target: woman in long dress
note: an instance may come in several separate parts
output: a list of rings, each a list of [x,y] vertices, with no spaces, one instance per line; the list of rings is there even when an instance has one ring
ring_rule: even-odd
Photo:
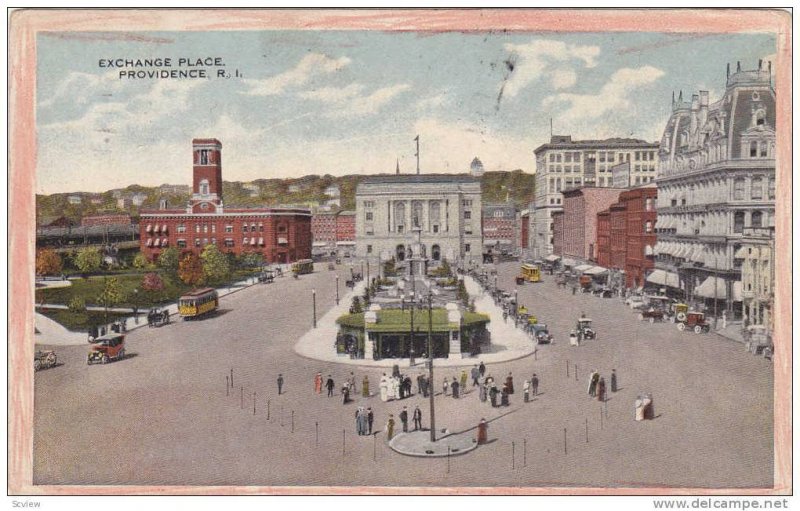
[[[442,384],[443,391],[443,395],[446,396],[448,395],[448,391],[450,384],[446,376],[443,380],[443,386]]]
[[[389,385],[388,383],[388,379],[385,373],[384,373],[380,380],[379,385],[381,399],[383,402],[387,402],[389,397],[388,396],[388,389]]]
[[[400,395],[400,378],[395,376],[392,380],[392,389],[391,393],[392,399],[399,399]]]
[[[479,398],[481,402],[486,402],[487,398],[487,386],[484,382],[484,384],[479,385]]]
[[[315,391],[317,394],[321,394],[323,381],[322,374],[319,372],[315,375],[314,384]]]
[[[395,422],[392,414],[390,414],[386,424],[387,438],[389,441],[393,438],[394,434],[394,430]]]
[[[600,376],[597,386],[597,400],[601,402],[605,402],[606,390],[606,384],[604,378]]]
[[[486,444],[488,439],[488,424],[485,419],[481,418],[478,428],[477,443],[480,445]]]
[[[362,381],[362,397],[368,397],[370,396],[369,381],[368,377],[369,376],[365,375]]]
[[[645,413],[642,396],[638,396],[635,402],[635,421],[643,421],[645,417]]]

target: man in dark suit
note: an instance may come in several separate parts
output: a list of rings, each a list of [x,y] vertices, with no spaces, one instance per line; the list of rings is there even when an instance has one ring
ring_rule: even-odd
[[[403,407],[402,411],[400,412],[399,417],[402,423],[403,433],[408,432],[408,418],[407,407]]]
[[[331,376],[332,375],[329,375],[326,382],[327,394],[328,397],[332,397],[335,385],[335,384]]]

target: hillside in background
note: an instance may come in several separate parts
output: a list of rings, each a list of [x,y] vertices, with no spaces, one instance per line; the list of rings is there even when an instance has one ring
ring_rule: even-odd
[[[36,196],[37,221],[64,216],[78,224],[83,216],[108,213],[129,213],[135,217],[140,209],[153,209],[158,207],[160,199],[166,200],[170,207],[182,207],[190,199],[191,191],[187,185],[165,185],[155,187],[146,187],[134,185],[101,193],[62,193]],[[355,190],[363,175],[330,176],[310,175],[295,179],[260,179],[249,182],[223,182],[224,203],[228,206],[272,206],[285,205],[322,206],[333,198],[324,193],[328,187],[336,185],[340,191],[340,207],[335,209],[355,209]],[[484,202],[504,202],[506,198],[525,210],[534,199],[534,175],[515,170],[507,171],[486,172],[482,177],[482,197]],[[80,198],[80,204],[70,203],[70,197],[74,202],[76,197]]]

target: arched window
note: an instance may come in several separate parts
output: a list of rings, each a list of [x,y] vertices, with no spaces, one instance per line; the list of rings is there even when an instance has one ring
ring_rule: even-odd
[[[422,227],[423,215],[423,206],[421,201],[412,201],[412,227]]]
[[[431,251],[432,256],[433,260],[438,261],[440,260],[441,256],[440,246],[436,244],[432,246]]]
[[[209,193],[209,181],[205,179],[199,183],[199,193],[202,195],[208,195]]]
[[[762,212],[758,211],[756,211],[751,214],[751,226],[755,228],[759,228],[762,227],[763,223],[763,216]]]
[[[402,232],[405,224],[405,203],[400,202],[395,205],[395,223],[398,232]]]
[[[739,211],[734,213],[734,218],[733,233],[743,233],[745,213],[743,211]]]
[[[405,246],[401,244],[396,246],[396,257],[397,261],[404,261],[406,256],[405,247]]]
[[[762,181],[763,183],[762,177],[758,176],[752,178],[751,185],[751,200],[763,200],[763,188]]]
[[[764,126],[766,123],[766,114],[765,110],[761,109],[760,109],[755,112],[755,125],[758,126]]]

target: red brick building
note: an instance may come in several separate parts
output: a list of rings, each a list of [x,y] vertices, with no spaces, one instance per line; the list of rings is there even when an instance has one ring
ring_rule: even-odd
[[[109,214],[105,215],[100,215],[84,217],[81,220],[81,226],[111,225],[130,225],[132,222],[130,215],[124,214]]]
[[[339,251],[353,253],[355,246],[355,211],[340,211],[338,212],[318,212],[313,214],[311,224],[314,252],[318,255],[329,255],[335,253],[340,256]]]
[[[529,250],[529,230],[530,214],[528,210],[526,210],[521,213],[520,218],[520,234],[519,238],[520,242],[519,248],[523,250]]]
[[[563,244],[562,255],[582,261],[596,261],[597,257],[596,245],[597,241],[597,214],[605,209],[618,200],[621,189],[593,187],[581,187],[563,191],[563,226],[562,230]]]
[[[483,204],[482,213],[482,228],[483,240],[485,245],[511,251],[517,247],[518,221],[518,215],[514,203],[510,202],[494,204],[489,203]]]
[[[609,268],[611,264],[610,211],[606,210],[598,213],[597,220],[597,241],[596,245],[597,255],[597,264],[602,267]]]
[[[311,257],[311,215],[309,210],[300,208],[232,208],[223,205],[222,194],[221,143],[215,139],[193,139],[193,194],[186,208],[174,209],[142,210],[140,214],[140,250],[151,260],[157,258],[163,248],[173,246],[183,251],[192,251],[199,254],[206,245],[213,244],[218,246],[221,251],[238,255],[251,252],[263,254],[265,261],[271,263],[284,263]]]
[[[317,212],[312,215],[311,224],[313,243],[315,247],[320,246],[335,245],[337,234],[337,214],[334,212]]]
[[[564,210],[560,211],[554,211],[552,214],[552,224],[553,230],[552,234],[553,242],[553,255],[563,256],[564,240]]]
[[[355,243],[355,215],[356,215],[355,211],[340,211],[336,218],[336,243]]]
[[[654,267],[654,258],[653,249],[656,243],[655,225],[657,189],[653,186],[636,188],[622,192],[619,197],[619,201],[597,215],[598,229],[597,235],[598,257],[598,264],[606,267],[625,271],[625,286],[630,288],[643,287],[648,271]]]

